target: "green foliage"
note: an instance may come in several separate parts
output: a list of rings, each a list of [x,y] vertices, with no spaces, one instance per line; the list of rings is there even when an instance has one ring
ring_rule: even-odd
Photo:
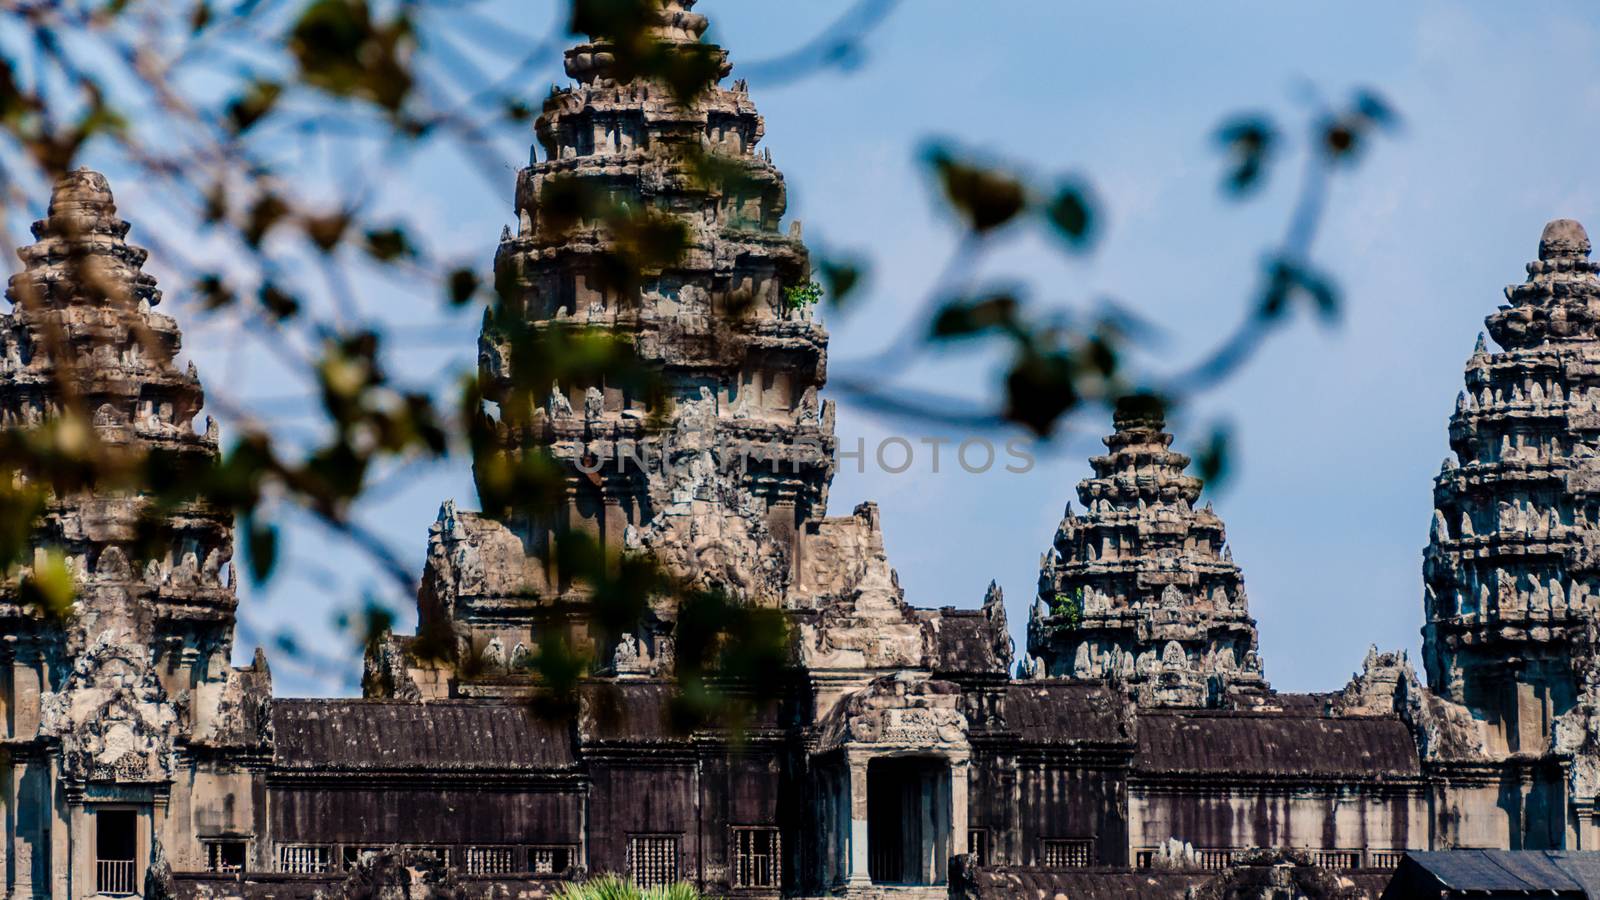
[[[814,280],[801,284],[790,285],[784,289],[785,308],[790,311],[796,311],[814,305],[823,298],[823,286]]]
[[[22,606],[33,610],[46,619],[59,622],[68,619],[73,611],[76,594],[76,584],[63,555],[56,549],[39,555],[30,570],[23,574],[19,587],[18,597]]]
[[[1053,596],[1050,606],[1051,616],[1056,619],[1055,626],[1065,629],[1076,629],[1082,624],[1084,609],[1082,588],[1077,588],[1070,593],[1058,592]]]
[[[674,885],[642,888],[614,875],[601,875],[584,882],[564,884],[554,896],[553,900],[703,900],[704,895],[688,883],[678,883]]]

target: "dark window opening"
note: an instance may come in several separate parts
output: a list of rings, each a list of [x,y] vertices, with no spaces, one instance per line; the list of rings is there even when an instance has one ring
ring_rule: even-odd
[[[980,867],[989,865],[989,834],[986,829],[977,828],[968,830],[968,853],[972,858],[973,864]]]
[[[247,845],[244,840],[221,840],[204,842],[206,853],[208,871],[220,873],[234,873],[244,871]]]
[[[573,867],[573,849],[569,846],[535,846],[528,848],[528,870],[536,874],[562,874]]]
[[[134,810],[100,810],[95,813],[96,827],[96,888],[99,893],[110,895],[131,895],[136,893],[137,815]]]

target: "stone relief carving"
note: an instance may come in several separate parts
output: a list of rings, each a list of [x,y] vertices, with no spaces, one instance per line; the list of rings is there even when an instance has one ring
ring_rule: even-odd
[[[139,644],[135,635],[109,630],[103,632],[79,655],[61,691],[42,695],[40,733],[60,740],[64,774],[79,781],[116,782],[162,782],[171,779],[173,742],[178,732],[178,716],[149,661],[149,650]]]
[[[848,744],[912,746],[928,750],[966,748],[968,722],[959,709],[960,690],[956,685],[907,673],[875,679],[865,687],[846,695],[818,725],[820,753]]]

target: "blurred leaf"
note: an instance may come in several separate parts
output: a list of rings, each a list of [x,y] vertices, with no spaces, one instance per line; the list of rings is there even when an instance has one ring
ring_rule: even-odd
[[[26,484],[0,486],[0,571],[9,570],[11,566],[26,561],[32,549],[34,533],[40,516],[46,507],[47,497],[44,491]]]
[[[197,35],[206,29],[213,22],[214,14],[209,0],[197,0],[190,14],[190,26],[191,34]]]
[[[307,236],[318,249],[325,253],[332,252],[341,242],[351,223],[351,216],[344,212],[308,217],[302,223]]]
[[[296,316],[301,308],[299,300],[269,280],[261,286],[258,299],[262,307],[270,317],[279,322],[283,322]]]
[[[304,82],[336,96],[366,100],[396,117],[413,88],[414,78],[410,69],[415,40],[411,22],[403,12],[386,21],[375,21],[366,0],[312,0],[303,8],[290,30],[287,44]]]
[[[935,315],[931,324],[930,337],[937,340],[972,337],[987,332],[997,330],[1016,332],[1019,326],[1017,316],[1019,305],[1015,297],[1008,294],[998,294],[980,298],[954,300],[943,306]]]
[[[1195,473],[1204,483],[1206,489],[1215,492],[1224,484],[1229,473],[1231,462],[1231,432],[1225,425],[1218,425],[1213,427],[1210,433],[1195,456]]]
[[[385,636],[392,632],[396,619],[394,611],[377,601],[369,598],[360,611],[360,625],[357,637],[361,646],[368,652],[379,646]]]
[[[253,248],[259,247],[271,229],[277,225],[289,212],[289,205],[275,193],[268,191],[258,197],[247,213],[247,221],[243,227],[244,237],[248,245]]]
[[[645,31],[654,21],[659,5],[655,0],[572,0],[568,28],[570,33],[585,35],[593,38],[606,37],[630,40]]]
[[[273,637],[274,646],[280,652],[291,658],[298,658],[302,653],[298,640],[291,631],[285,629],[277,632]]]
[[[206,192],[204,209],[202,213],[202,221],[206,226],[214,225],[224,220],[230,211],[228,190],[221,182],[213,184]]]
[[[1326,323],[1336,322],[1339,316],[1341,303],[1338,291],[1330,280],[1293,260],[1278,257],[1268,261],[1265,287],[1257,309],[1257,315],[1264,321],[1275,320],[1288,312],[1297,297],[1304,297],[1319,317]]]
[[[1275,126],[1267,116],[1253,115],[1236,118],[1224,124],[1217,133],[1217,139],[1230,157],[1230,167],[1224,179],[1224,187],[1227,192],[1237,197],[1246,195],[1264,183],[1267,166],[1276,151],[1278,136]]]
[[[275,525],[262,522],[253,516],[246,516],[239,522],[245,533],[245,547],[249,573],[253,583],[258,586],[265,584],[270,578],[277,562],[278,546],[278,533]]]
[[[473,269],[464,267],[454,270],[447,278],[447,292],[450,304],[454,306],[461,306],[471,301],[476,295],[483,281]]]
[[[75,603],[76,585],[71,571],[66,564],[65,558],[58,549],[36,555],[32,569],[24,574],[19,586],[19,599],[23,607],[32,609],[45,618],[55,622],[62,622],[71,617]]]
[[[389,263],[404,259],[415,259],[420,253],[403,227],[393,227],[368,231],[365,236],[367,253],[379,262]]]
[[[1062,349],[1041,352],[1031,348],[1024,348],[1006,378],[1006,419],[1024,426],[1040,437],[1049,436],[1061,416],[1079,405],[1080,401],[1076,380],[1078,361],[1070,351]]]
[[[979,234],[986,233],[1012,220],[1027,207],[1027,193],[1022,183],[1011,174],[956,158],[947,148],[936,146],[927,152],[926,159],[939,181],[945,198],[970,229]]]
[[[220,275],[213,273],[205,273],[197,279],[193,287],[193,291],[204,309],[208,311],[214,311],[232,305],[237,299],[232,289],[227,286]]]
[[[248,85],[243,93],[227,103],[226,114],[232,131],[236,134],[241,134],[247,131],[272,111],[283,92],[283,86],[277,82],[257,80]]]
[[[1094,236],[1096,219],[1093,201],[1086,186],[1073,182],[1068,182],[1060,185],[1044,212],[1055,230],[1072,250],[1082,250],[1090,244]]]
[[[1355,97],[1354,106],[1357,113],[1370,121],[1375,125],[1383,128],[1392,129],[1399,126],[1399,117],[1391,105],[1380,95],[1369,89],[1363,89],[1358,91]]]
[[[847,297],[858,288],[863,281],[866,273],[865,265],[858,261],[835,258],[826,258],[817,260],[817,271],[825,287],[825,296],[831,306],[838,308],[843,306]]]

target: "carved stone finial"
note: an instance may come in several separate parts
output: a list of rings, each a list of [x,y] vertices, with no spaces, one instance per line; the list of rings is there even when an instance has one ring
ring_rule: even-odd
[[[1539,260],[1576,257],[1588,258],[1591,251],[1591,245],[1585,229],[1578,221],[1570,219],[1555,219],[1544,226],[1539,245]]]

